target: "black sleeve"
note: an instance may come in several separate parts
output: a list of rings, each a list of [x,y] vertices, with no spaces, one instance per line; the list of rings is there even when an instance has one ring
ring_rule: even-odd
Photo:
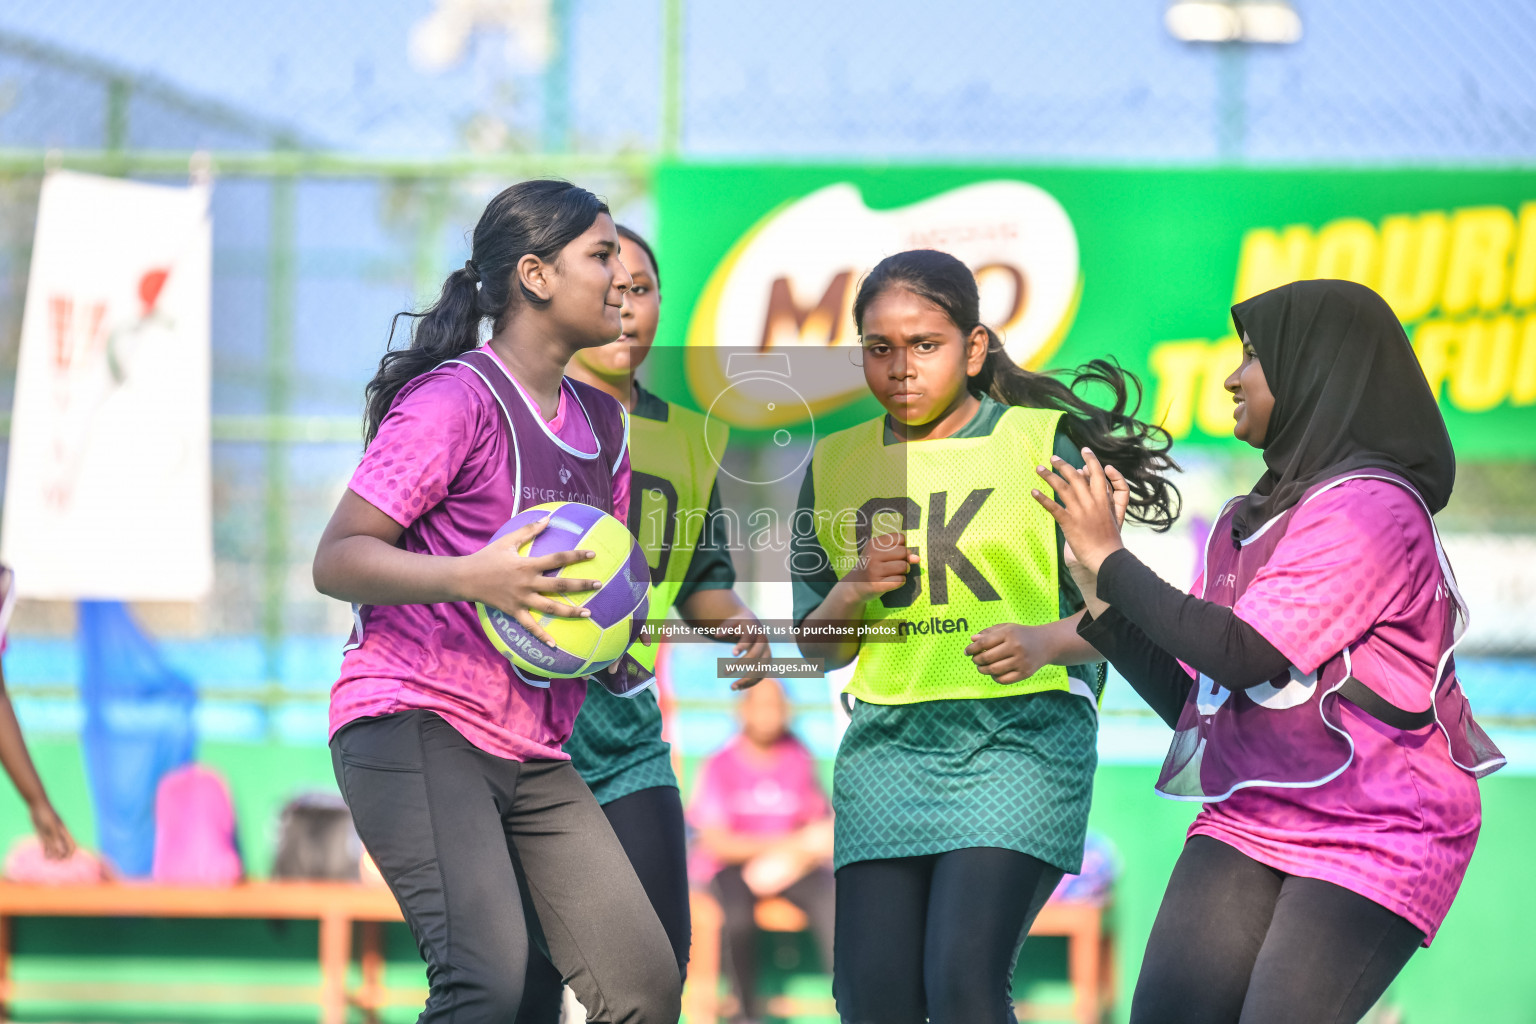
[[[1173,656],[1151,641],[1144,632],[1112,607],[1097,619],[1085,614],[1076,631],[1109,661],[1157,715],[1172,728],[1176,724],[1194,681]]]
[[[1113,606],[1123,617],[1136,625],[1158,647],[1229,689],[1245,689],[1271,680],[1287,671],[1290,661],[1254,628],[1237,616],[1230,608],[1183,593],[1161,579],[1129,551],[1121,548],[1103,561],[1098,574],[1097,591],[1099,598]]]

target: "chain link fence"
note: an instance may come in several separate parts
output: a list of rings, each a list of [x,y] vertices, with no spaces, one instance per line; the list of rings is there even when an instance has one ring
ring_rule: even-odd
[[[260,149],[283,145],[372,153],[678,152],[687,156],[1201,162],[1512,161],[1536,157],[1536,6],[1516,0],[1461,5],[1438,0],[1292,1],[1304,31],[1294,45],[1194,44],[1176,41],[1165,27],[1166,0],[1083,0],[1073,3],[960,1],[939,9],[918,0],[784,0],[721,4],[684,0],[389,0],[293,6],[277,16],[265,5],[204,5],[162,0],[151,5],[30,5],[0,14],[0,148]],[[451,23],[448,38],[426,46],[431,30]]]
[[[455,62],[433,72],[412,63],[413,30],[454,3],[419,0],[297,6],[284,17],[171,1],[0,13],[0,411],[9,408],[39,183],[48,166],[68,166],[161,181],[185,181],[197,151],[214,152],[213,410],[216,591],[200,605],[139,609],[206,690],[227,697],[213,732],[315,738],[348,614],[312,590],[308,566],[318,535],[361,449],[361,391],[384,348],[391,315],[424,302],[466,254],[466,235],[487,197],[513,178],[549,172],[580,178],[642,230],[652,223],[646,171],[654,158],[1311,164],[1536,162],[1536,7],[1514,0],[1467,6],[1422,0],[1295,3],[1306,33],[1293,47],[1180,44],[1163,27],[1164,4],[1150,0],[1086,0],[1076,4],[865,2],[700,3],[549,0],[550,60],[530,61],[504,2],[481,0]],[[19,610],[7,672],[37,723],[70,729],[73,609],[35,603]],[[1527,466],[1467,467],[1447,525],[1480,536],[1536,535],[1536,487]],[[1496,643],[1499,653],[1530,655],[1536,632]]]

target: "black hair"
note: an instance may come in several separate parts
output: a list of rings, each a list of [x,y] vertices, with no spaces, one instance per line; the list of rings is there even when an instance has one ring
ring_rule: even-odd
[[[660,291],[660,278],[659,263],[651,246],[641,235],[624,225],[616,225],[616,230],[621,238],[635,243],[648,257],[653,272],[655,286],[658,292]]]
[[[853,306],[854,321],[861,334],[865,311],[878,296],[892,288],[903,288],[938,307],[967,335],[980,325],[987,331],[988,349],[983,367],[968,383],[973,392],[987,394],[1005,404],[1063,411],[1062,429],[1075,445],[1092,449],[1104,464],[1113,466],[1124,475],[1130,490],[1129,518],[1162,531],[1170,527],[1179,514],[1180,496],[1176,486],[1162,474],[1179,468],[1169,453],[1173,441],[1162,428],[1134,418],[1144,394],[1139,379],[1110,359],[1095,359],[1075,370],[1038,373],[1021,368],[1008,356],[996,332],[979,321],[979,290],[973,272],[954,256],[935,250],[910,250],[883,259],[862,281]],[[1098,385],[1110,391],[1114,402],[1106,409],[1077,394],[1080,387]]]
[[[409,347],[387,350],[365,392],[365,443],[371,443],[398,392],[415,377],[478,346],[481,321],[493,319],[493,331],[500,330],[517,300],[540,306],[545,303],[518,281],[519,296],[511,291],[518,260],[530,254],[552,262],[566,245],[584,233],[609,207],[589,191],[567,182],[552,180],[530,180],[508,187],[489,202],[473,231],[471,259],[448,276],[435,303],[422,312],[399,312],[391,321],[390,344],[401,317],[412,318]]]

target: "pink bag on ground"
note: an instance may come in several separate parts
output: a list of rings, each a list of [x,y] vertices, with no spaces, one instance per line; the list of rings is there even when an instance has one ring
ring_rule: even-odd
[[[228,786],[219,774],[204,766],[193,764],[169,772],[160,780],[156,797],[156,823],[152,878],[157,883],[180,885],[227,885],[241,881],[242,869],[235,838],[235,818]]]

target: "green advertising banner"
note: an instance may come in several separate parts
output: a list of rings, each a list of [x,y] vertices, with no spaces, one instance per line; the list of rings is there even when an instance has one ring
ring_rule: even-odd
[[[657,178],[658,246],[665,283],[662,334],[647,377],[667,397],[704,409],[729,384],[731,369],[716,351],[846,350],[858,359],[850,308],[860,277],[883,255],[909,248],[941,248],[960,256],[978,274],[984,315],[1017,361],[1031,368],[1069,367],[1103,354],[1115,356],[1143,380],[1149,395],[1144,409],[1182,444],[1231,444],[1232,404],[1221,383],[1238,361],[1229,308],[1237,300],[1291,280],[1321,276],[1357,280],[1381,292],[1403,320],[1464,459],[1536,456],[1536,170],[1228,170],[719,165],[678,164],[661,167]],[[825,386],[795,384],[803,398],[776,418],[760,412],[734,425],[750,435],[801,428],[808,408],[821,433],[876,414],[879,408],[843,374],[828,374]]]

